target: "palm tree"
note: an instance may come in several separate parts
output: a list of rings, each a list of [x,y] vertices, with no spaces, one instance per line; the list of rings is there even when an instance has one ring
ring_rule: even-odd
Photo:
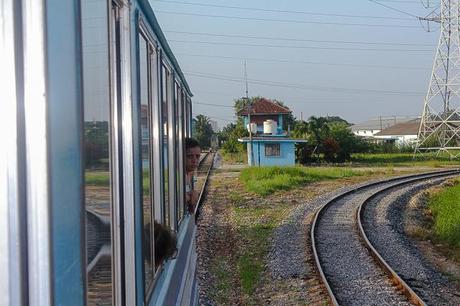
[[[210,123],[210,119],[207,116],[200,114],[195,117],[196,122],[195,129],[195,137],[200,144],[201,147],[204,148],[209,147],[213,133],[212,127]]]

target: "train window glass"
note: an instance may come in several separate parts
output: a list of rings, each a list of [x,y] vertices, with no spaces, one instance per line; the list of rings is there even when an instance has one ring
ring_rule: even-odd
[[[111,158],[110,141],[111,135],[109,57],[107,0],[81,0],[82,41],[84,96],[84,128],[85,184],[86,230],[87,286],[87,305],[112,305],[112,299],[111,225],[112,195],[111,186]]]
[[[182,111],[181,102],[182,104],[181,87],[175,82],[175,123],[176,135],[175,139],[176,145],[175,157],[176,161],[176,191],[177,207],[176,211],[178,223],[180,223],[184,215],[185,203],[185,194],[183,190],[185,185],[184,172],[184,168],[178,165],[184,165],[183,160],[184,151],[183,148],[183,144],[182,121],[182,117],[181,113]]]
[[[162,89],[161,93],[162,99],[161,98],[162,108],[161,114],[162,119],[163,141],[162,146],[163,144],[162,152],[163,150],[163,166],[162,170],[163,186],[163,202],[164,204],[162,208],[164,213],[164,221],[167,226],[171,226],[171,223],[169,219],[170,212],[169,189],[169,143],[168,139],[169,135],[169,120],[168,116],[169,112],[168,101],[170,93],[169,85],[169,72],[163,64],[161,71],[161,83]]]
[[[153,246],[152,242],[154,237],[153,233],[152,212],[152,195],[151,172],[153,167],[151,158],[152,154],[151,139],[151,89],[149,85],[151,76],[149,69],[150,65],[150,49],[148,43],[142,35],[139,35],[139,70],[140,92],[140,114],[141,136],[141,176],[142,188],[141,188],[143,211],[143,255],[144,263],[145,293],[153,282],[154,273]]]

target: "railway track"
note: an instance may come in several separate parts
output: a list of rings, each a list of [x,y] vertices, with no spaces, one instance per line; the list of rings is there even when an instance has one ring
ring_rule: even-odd
[[[368,203],[380,195],[409,184],[445,176],[459,174],[459,170],[452,170],[421,174],[389,179],[364,185],[335,197],[322,206],[315,215],[311,230],[312,247],[318,271],[327,290],[332,304],[355,305],[425,305],[425,303],[414,291],[385,261],[368,239],[362,225],[363,207]]]
[[[197,171],[197,180],[196,184],[195,189],[200,190],[199,199],[198,197],[198,202],[195,209],[195,217],[197,221],[200,209],[203,201],[209,178],[214,162],[215,155],[216,153],[210,150],[209,150],[204,157],[200,160]]]

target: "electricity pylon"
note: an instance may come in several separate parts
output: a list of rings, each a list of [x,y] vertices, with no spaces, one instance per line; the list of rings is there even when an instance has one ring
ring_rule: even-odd
[[[460,157],[460,35],[460,31],[459,0],[441,0],[440,7],[440,15],[423,18],[421,20],[440,22],[440,36],[432,71],[431,78],[427,94],[424,101],[424,105],[415,153],[431,152],[438,156],[445,153],[451,158],[455,158]]]

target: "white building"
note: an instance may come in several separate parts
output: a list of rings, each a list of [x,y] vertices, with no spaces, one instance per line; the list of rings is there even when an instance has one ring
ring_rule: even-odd
[[[417,141],[418,133],[420,125],[420,119],[416,119],[406,122],[397,124],[387,128],[375,134],[374,134],[373,138],[377,140],[388,142],[392,142],[399,146],[406,146],[413,145]]]
[[[381,117],[373,119],[360,123],[351,126],[352,132],[357,136],[374,139],[374,135],[390,127],[400,123],[404,123],[416,119],[409,117],[398,117],[395,116],[391,117]]]

